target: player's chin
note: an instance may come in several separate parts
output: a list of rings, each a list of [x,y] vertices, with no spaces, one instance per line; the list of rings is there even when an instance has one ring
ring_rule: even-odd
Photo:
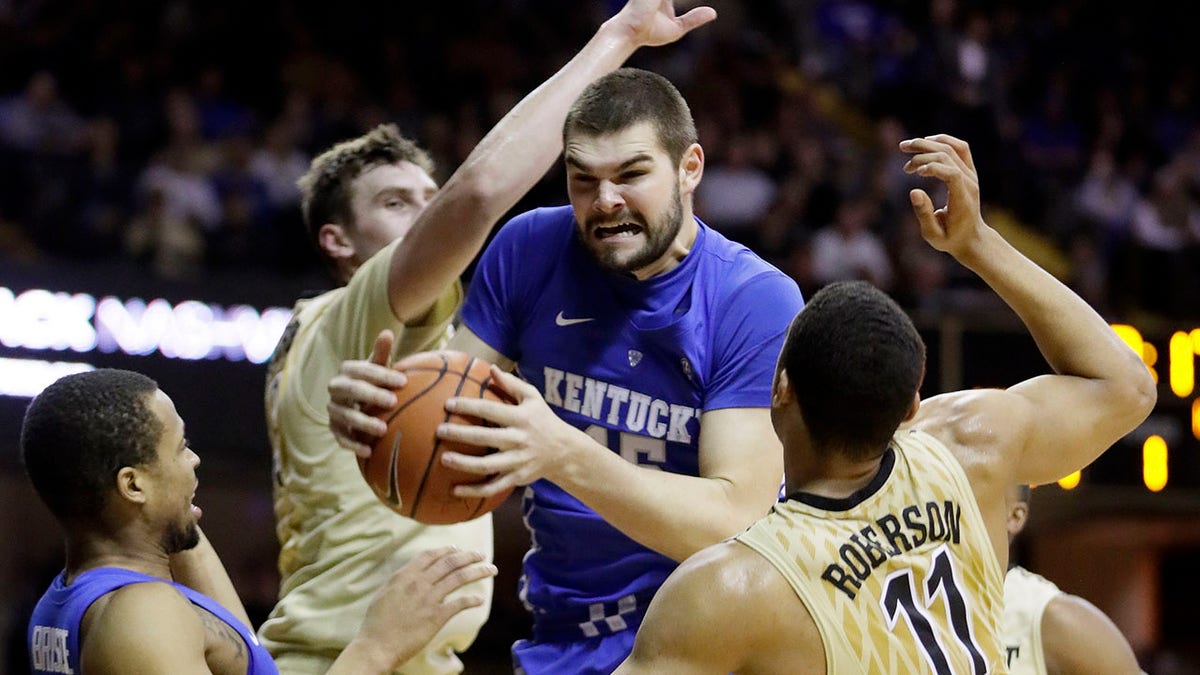
[[[200,530],[197,523],[193,522],[187,529],[187,533],[182,550],[190,550],[196,548],[199,544],[201,539]]]
[[[627,245],[623,244],[610,246],[606,245],[596,246],[592,249],[595,259],[605,268],[616,273],[631,273],[640,267],[639,261],[644,257],[645,241],[639,243]]]

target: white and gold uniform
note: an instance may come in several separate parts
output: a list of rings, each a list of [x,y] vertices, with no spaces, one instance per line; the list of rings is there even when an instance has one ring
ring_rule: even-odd
[[[783,574],[813,617],[824,642],[826,672],[839,675],[854,673],[877,675],[929,673],[940,675],[1005,674],[1004,650],[999,636],[1003,595],[1002,572],[967,479],[956,459],[937,439],[920,431],[897,432],[874,480],[860,491],[843,500],[796,492],[736,539],[763,555]]]
[[[261,641],[275,657],[282,673],[323,673],[357,633],[372,598],[396,569],[423,550],[448,544],[484,552],[491,561],[493,547],[491,514],[464,523],[430,527],[394,513],[378,499],[362,477],[354,453],[338,446],[327,423],[328,383],[346,359],[367,358],[377,333],[389,327],[397,337],[394,357],[443,347],[452,333],[452,323],[463,296],[461,283],[448,288],[425,316],[403,325],[392,314],[386,288],[393,242],[364,263],[345,286],[296,304],[292,321],[279,344],[268,371],[266,411],[274,459],[274,493],[281,579],[280,600],[259,632]],[[490,603],[458,614],[438,634],[426,649],[398,671],[407,675],[439,675],[463,671],[455,652],[468,648],[488,616]],[[491,598],[491,578],[461,590]]]
[[[1047,675],[1043,651],[1041,628],[1043,614],[1049,602],[1063,593],[1056,585],[1043,577],[1018,566],[1013,566],[1006,575],[1004,585],[1004,603],[1003,638],[1007,653],[1007,661],[1011,675]]]

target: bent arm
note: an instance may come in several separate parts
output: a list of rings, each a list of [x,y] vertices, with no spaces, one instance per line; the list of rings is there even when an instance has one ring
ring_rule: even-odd
[[[1016,250],[990,227],[963,261],[994,289],[1024,322],[1055,375],[1035,377],[1011,387],[1008,391],[1024,400],[1014,406],[1020,412],[1026,433],[1010,483],[1037,484],[1051,482],[1087,465],[1146,418],[1156,401],[1155,383],[1144,363],[1082,298]]]
[[[948,191],[947,205],[936,210],[924,190],[912,190],[911,199],[924,238],[936,249],[948,252],[987,283],[1022,320],[1056,375],[1033,378],[1007,389],[1009,396],[982,425],[1010,435],[1011,441],[998,445],[990,461],[998,491],[1014,483],[1035,484],[1053,481],[1086,465],[1147,417],[1157,397],[1153,378],[1137,354],[1122,342],[1100,315],[1068,287],[1024,256],[985,223],[981,215],[978,178],[968,145],[946,134],[904,141],[900,148],[912,155],[904,170],[944,181]]]
[[[691,476],[640,466],[550,412],[539,394],[530,387],[525,396],[536,399],[539,419],[525,422],[545,432],[536,444],[549,450],[551,457],[543,460],[530,476],[519,470],[491,489],[527,483],[533,478],[544,477],[574,496],[630,538],[679,562],[701,549],[735,535],[766,514],[777,499],[783,476],[782,447],[772,425],[768,408],[728,408],[706,412],[701,416],[698,446],[699,476]],[[513,363],[464,326],[455,336],[449,346],[490,361],[505,371],[512,368]],[[482,459],[455,457],[457,469],[475,464],[491,468],[483,473],[506,469],[503,453]],[[458,440],[496,448],[489,440],[474,435],[494,433],[490,430],[458,429]],[[647,451],[631,446],[631,453]],[[662,442],[647,438],[648,443]]]
[[[1056,597],[1047,605],[1042,616],[1041,629],[1044,659],[1048,675],[1136,675],[1142,672],[1132,648],[1115,624],[1093,604],[1080,597],[1064,594]]]
[[[515,365],[512,359],[505,356],[485,342],[466,326],[464,325],[459,327],[455,334],[451,339],[447,348],[453,350],[465,352],[499,367],[506,372],[511,372]]]
[[[766,514],[777,499],[783,475],[782,447],[770,423],[768,408],[732,408],[706,412],[701,416],[699,446],[699,476],[689,476],[638,466],[578,431],[560,467],[547,477],[595,511],[609,523],[638,542],[676,560],[683,560],[701,549],[735,535]]]
[[[217,601],[249,628],[253,628],[246,610],[221,560],[205,534],[201,531],[201,542],[191,550],[171,554],[169,562],[173,580],[189,587]]]

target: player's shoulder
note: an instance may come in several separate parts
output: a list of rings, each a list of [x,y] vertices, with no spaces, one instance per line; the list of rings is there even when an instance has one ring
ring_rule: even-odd
[[[495,235],[498,240],[510,239],[545,238],[560,240],[573,236],[575,222],[573,212],[570,206],[552,206],[535,208],[515,215],[500,227]]]
[[[120,643],[132,636],[144,637],[199,627],[197,616],[191,602],[185,596],[180,589],[165,581],[141,581],[119,587],[97,599],[85,614],[84,621],[89,638]]]
[[[737,299],[750,292],[756,300],[748,306],[771,306],[774,313],[781,309],[779,303],[792,301],[797,312],[802,302],[800,291],[795,281],[772,264],[744,245],[726,238],[719,232],[701,223],[702,240],[698,246],[698,253],[701,257],[698,274],[707,277],[713,289],[727,300]]]
[[[767,273],[787,277],[781,271],[744,244],[728,239],[722,233],[698,220],[700,239],[698,246],[701,253],[708,263],[707,267],[722,269],[728,273],[749,276]]]
[[[87,663],[112,665],[112,672],[129,672],[131,657],[143,661],[140,665],[153,670],[169,661],[179,659],[181,654],[203,654],[204,640],[203,624],[195,608],[179,589],[166,581],[145,581],[120,587],[99,599],[87,613],[84,624],[87,638],[84,642],[82,658]]]
[[[1054,597],[1047,605],[1042,616],[1041,628],[1044,656],[1049,672],[1085,672],[1100,675],[1133,675],[1141,672],[1136,656],[1126,637],[1109,617],[1092,603],[1081,597],[1063,593]]]
[[[654,602],[670,608],[669,622],[657,617],[659,623],[669,623],[661,638],[685,641],[697,633],[705,637],[704,641],[741,666],[753,663],[779,663],[793,658],[819,659],[824,647],[821,635],[808,609],[782,574],[765,557],[734,538],[702,550],[685,560],[660,589]],[[741,650],[736,654],[727,654],[725,650]]]
[[[103,612],[107,620],[128,620],[134,617],[141,619],[154,615],[166,615],[185,610],[191,613],[191,602],[178,587],[166,581],[148,580],[121,586],[104,596]]]
[[[1119,633],[1110,618],[1091,602],[1079,596],[1059,591],[1048,603],[1043,616],[1043,627],[1057,628],[1058,632],[1069,635],[1099,631],[1105,632],[1111,630]]]
[[[685,605],[692,616],[719,615],[728,619],[742,613],[749,615],[758,611],[757,600],[778,599],[781,592],[791,593],[786,581],[767,560],[752,549],[734,540],[728,540],[701,550],[684,560],[659,591],[675,597],[676,610]]]
[[[956,455],[963,451],[988,452],[1001,445],[1017,442],[1024,427],[1021,421],[1026,403],[1022,398],[1004,389],[992,388],[982,388],[950,392],[922,400],[915,416],[901,427],[920,430],[939,440]]]
[[[1058,590],[1057,585],[1044,577],[1019,565],[1013,565],[1007,570],[1005,578],[1006,584],[1010,582],[1035,584],[1056,590]]]

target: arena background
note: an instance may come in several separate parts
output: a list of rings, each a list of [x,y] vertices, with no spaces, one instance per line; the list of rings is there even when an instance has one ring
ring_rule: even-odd
[[[1100,2],[869,2],[854,0],[715,2],[721,18],[676,46],[640,53],[630,63],[670,76],[691,103],[709,161],[696,210],[705,220],[779,265],[810,293],[837,275],[866,276],[890,291],[913,315],[931,347],[926,389],[1003,386],[1046,369],[1035,347],[1009,313],[966,272],[916,239],[895,143],[905,136],[948,131],[970,140],[980,169],[988,220],[1021,248],[1093,302],[1143,356],[1160,380],[1160,404],[1149,420],[1066,486],[1035,489],[1031,528],[1016,547],[1019,561],[1102,607],[1124,631],[1152,675],[1200,672],[1193,566],[1200,549],[1200,406],[1193,375],[1200,344],[1200,127],[1194,35],[1181,4]],[[31,492],[20,469],[17,446],[21,414],[39,384],[81,364],[137,369],[153,376],[175,400],[203,463],[200,470],[203,522],[257,621],[272,606],[277,576],[261,392],[264,360],[296,295],[328,285],[302,237],[293,183],[315,151],[391,120],[433,152],[442,181],[517,99],[561,65],[619,3],[518,0],[421,4],[0,0],[0,543],[1,673],[26,672],[22,640],[28,609],[62,562],[57,526]],[[514,593],[520,558],[528,542],[514,497],[497,512],[498,587],[491,620],[466,658],[469,673],[505,672],[508,643],[526,633],[529,619]],[[884,262],[857,268],[829,242],[852,232],[888,253]],[[566,201],[557,167],[514,210]]]

